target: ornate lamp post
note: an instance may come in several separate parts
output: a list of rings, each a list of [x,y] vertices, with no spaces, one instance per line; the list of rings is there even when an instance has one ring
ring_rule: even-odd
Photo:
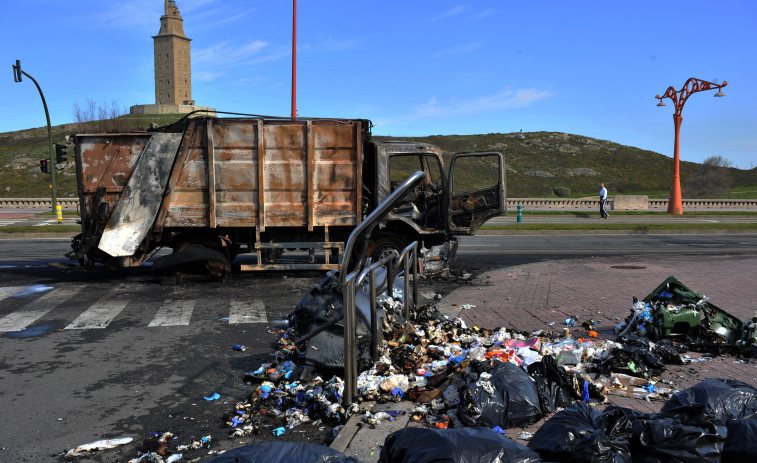
[[[688,78],[681,90],[676,91],[671,85],[661,97],[659,94],[655,97],[660,100],[657,106],[666,106],[662,99],[669,98],[673,101],[675,107],[674,120],[675,137],[674,142],[674,166],[671,191],[668,206],[667,212],[673,214],[682,214],[682,202],[680,182],[679,159],[679,135],[682,118],[681,113],[684,105],[688,97],[695,92],[717,88],[718,92],[713,96],[718,97],[726,96],[721,89],[727,85],[726,80],[721,84],[717,84],[699,79],[693,78]]]

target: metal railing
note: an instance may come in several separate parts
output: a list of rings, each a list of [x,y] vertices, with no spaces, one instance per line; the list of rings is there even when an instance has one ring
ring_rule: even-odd
[[[344,378],[345,384],[343,396],[345,406],[351,405],[357,393],[357,362],[356,339],[357,295],[367,276],[368,280],[368,299],[370,306],[370,318],[369,323],[371,334],[371,343],[370,352],[372,361],[376,361],[378,357],[378,348],[379,332],[377,306],[377,295],[386,293],[389,297],[393,297],[395,279],[402,273],[404,289],[402,298],[404,318],[409,321],[410,305],[415,310],[417,306],[418,276],[418,243],[415,241],[402,250],[400,255],[390,254],[379,261],[370,265],[360,273],[354,272],[347,276],[343,289],[344,307]],[[380,269],[385,269],[384,280],[378,287],[376,281],[376,271]],[[413,274],[412,305],[410,294],[410,274]]]
[[[390,264],[385,274],[385,282],[392,296],[394,280],[403,267],[405,270],[405,292],[404,299],[406,319],[408,314],[409,271],[407,266],[410,253],[412,252],[414,281],[413,304],[417,299],[417,270],[418,264],[417,241],[405,248],[400,255],[392,254],[373,264],[368,262],[364,253],[371,232],[388,213],[400,204],[412,188],[421,183],[426,175],[423,171],[416,171],[390,194],[362,223],[352,231],[345,246],[345,250],[339,270],[339,286],[342,291],[344,306],[343,318],[344,328],[344,375],[345,387],[343,397],[345,406],[350,405],[355,397],[357,378],[356,330],[356,285],[358,281],[362,282],[367,275],[370,280],[371,292],[369,301],[371,305],[371,327],[372,343],[377,339],[378,323],[375,314],[375,270]],[[357,256],[353,256],[356,244],[361,239],[362,248]],[[391,265],[396,258],[404,267]],[[374,355],[374,344],[370,354]]]

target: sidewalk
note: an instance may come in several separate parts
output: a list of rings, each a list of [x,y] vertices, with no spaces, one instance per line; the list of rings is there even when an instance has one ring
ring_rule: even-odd
[[[541,262],[493,270],[480,275],[471,285],[458,288],[437,304],[437,308],[449,316],[459,315],[468,325],[489,328],[505,327],[530,332],[537,330],[562,331],[565,318],[575,318],[578,332],[582,321],[595,320],[599,338],[615,339],[613,328],[630,313],[633,295],[643,299],[669,276],[673,275],[692,290],[710,297],[710,302],[741,320],[748,320],[757,310],[757,287],[754,283],[754,275],[757,268],[757,256],[691,256],[667,257],[663,259],[612,257]],[[757,362],[747,363],[727,354],[692,364],[669,366],[660,379],[671,380],[675,389],[682,390],[708,378],[729,378],[757,385]],[[354,456],[364,463],[377,462],[385,437],[398,426],[370,429],[353,425],[351,429],[348,424],[343,431],[346,435],[331,445],[349,456]],[[665,401],[651,401],[608,395],[608,403],[647,412],[658,412]],[[528,443],[515,437],[523,431],[534,432],[547,420],[543,419],[530,428],[508,428],[506,435],[523,444]],[[460,310],[463,304],[472,304],[475,308]],[[694,358],[703,356],[696,353],[689,353]],[[415,425],[405,420],[403,425]]]

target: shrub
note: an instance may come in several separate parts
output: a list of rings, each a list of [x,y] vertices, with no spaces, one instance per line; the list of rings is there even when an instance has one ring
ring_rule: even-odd
[[[570,188],[560,186],[562,187],[555,187],[554,189],[554,193],[557,197],[561,198],[570,197],[571,193],[571,192]]]

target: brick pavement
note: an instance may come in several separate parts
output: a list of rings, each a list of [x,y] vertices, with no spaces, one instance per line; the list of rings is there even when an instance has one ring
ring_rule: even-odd
[[[521,331],[549,330],[562,333],[565,318],[575,318],[577,327],[584,321],[591,319],[596,321],[600,338],[615,339],[613,328],[630,313],[633,295],[642,300],[669,276],[674,276],[692,290],[710,297],[711,303],[742,320],[747,320],[757,312],[757,256],[722,256],[608,257],[585,259],[547,261],[493,270],[479,276],[473,284],[455,290],[437,306],[446,313],[460,309],[460,317],[469,325],[489,328],[506,327]],[[757,359],[741,360],[729,355],[706,357],[702,354],[690,353],[691,358],[704,360],[680,366],[669,366],[660,379],[672,380],[675,389],[682,390],[708,378],[729,378],[757,385]],[[649,401],[610,395],[609,403],[647,412],[658,412],[665,401]],[[534,432],[546,420],[522,430]],[[513,439],[521,430],[516,428],[506,432]],[[459,309],[464,304],[473,304],[475,308]]]

